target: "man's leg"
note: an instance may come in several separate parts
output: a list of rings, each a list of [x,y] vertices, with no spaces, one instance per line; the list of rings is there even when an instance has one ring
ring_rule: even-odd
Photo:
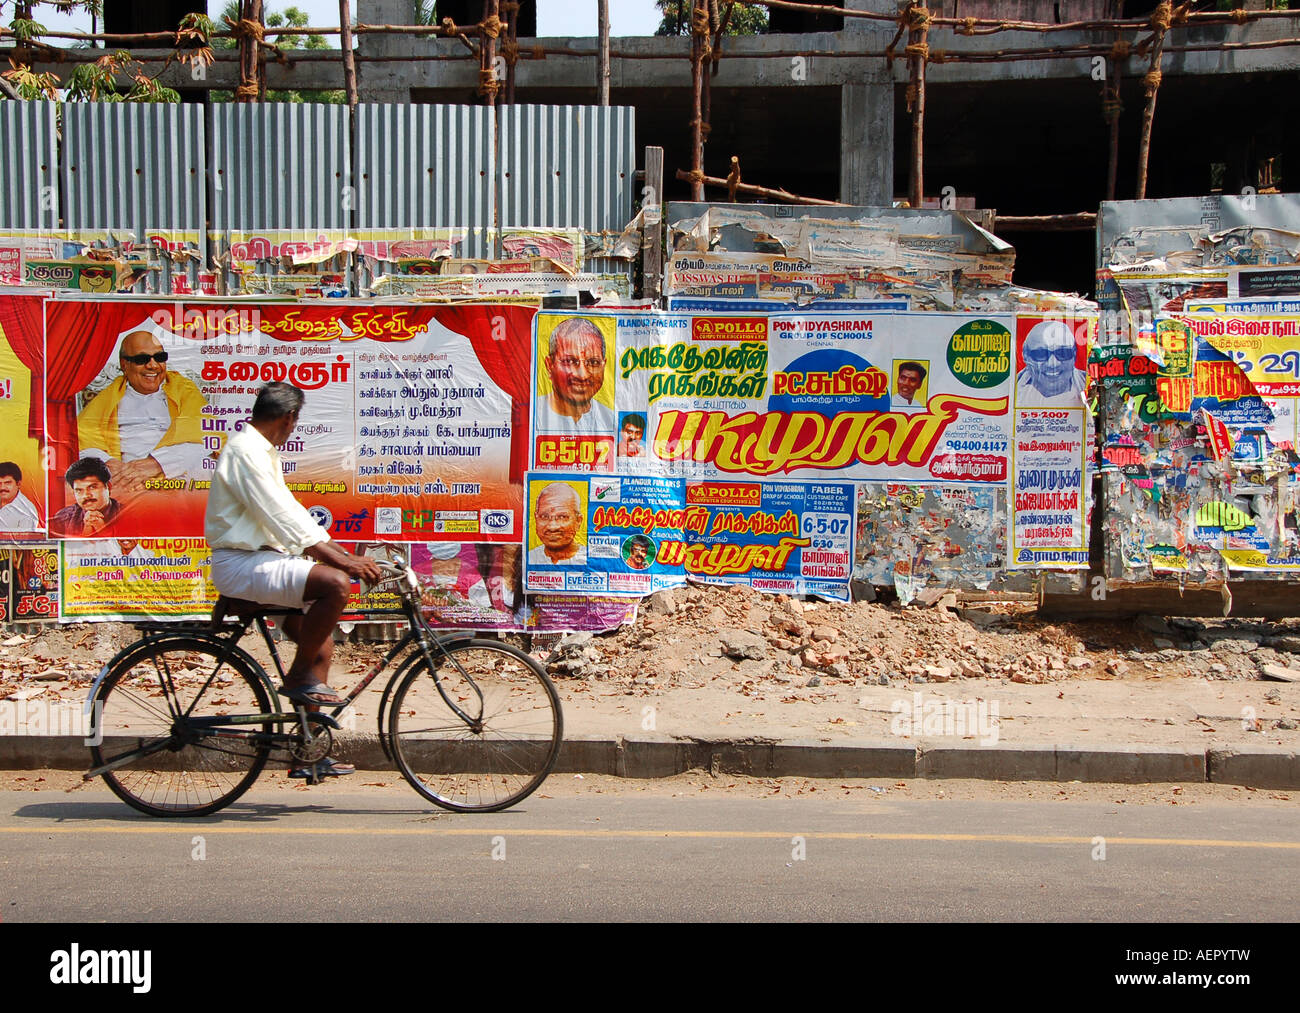
[[[333,632],[350,596],[350,580],[344,572],[322,563],[316,563],[309,573],[304,592],[304,600],[313,602],[306,613],[287,616],[283,623],[284,632],[298,647],[294,660],[286,674],[285,685],[289,687],[322,683],[328,685],[329,668],[333,652]],[[291,767],[290,778],[306,778],[316,783],[324,776],[340,776],[355,773],[355,766],[327,757],[308,767]],[[309,711],[320,711],[319,705],[306,705]]]
[[[288,617],[284,624],[285,632],[297,643],[297,653],[286,675],[286,686],[291,687],[321,683],[327,684],[333,651],[333,632],[346,606],[350,592],[350,579],[343,570],[317,562],[309,573],[304,592],[304,600],[313,602],[305,615]]]

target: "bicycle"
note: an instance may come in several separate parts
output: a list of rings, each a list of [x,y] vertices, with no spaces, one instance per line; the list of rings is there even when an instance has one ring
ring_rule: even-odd
[[[105,664],[90,691],[86,707],[91,716],[92,766],[83,780],[101,776],[119,799],[152,816],[204,816],[231,804],[248,790],[271,759],[308,768],[309,784],[318,780],[313,765],[330,753],[341,715],[391,663],[396,667],[381,696],[378,723],[381,748],[419,795],[445,809],[461,812],[495,812],[516,804],[536,790],[556,764],[564,725],[558,696],[544,669],[524,652],[501,642],[464,634],[438,635],[422,616],[419,579],[401,554],[383,545],[389,559],[376,559],[385,575],[377,586],[396,584],[409,630],[334,708],[314,712],[297,703],[291,712],[272,705],[277,695],[264,667],[238,644],[253,625],[261,632],[282,684],[286,675],[266,620],[296,611],[219,597],[210,623],[137,622],[142,637]]]

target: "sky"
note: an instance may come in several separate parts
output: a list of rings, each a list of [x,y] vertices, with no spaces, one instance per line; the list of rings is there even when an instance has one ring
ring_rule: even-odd
[[[538,35],[545,37],[572,37],[595,36],[597,28],[597,0],[538,0]],[[616,36],[653,35],[662,16],[652,0],[610,0],[611,35]],[[265,6],[272,11],[294,5],[308,14],[310,25],[314,27],[330,27],[338,24],[338,0],[266,0]],[[90,16],[80,12],[70,15],[63,14],[50,7],[39,7],[33,17],[50,30],[90,30]],[[209,13],[214,17],[225,7],[225,0],[210,0]],[[12,4],[0,2],[0,15],[6,23],[12,15]],[[364,8],[366,0],[351,0],[355,19],[359,7]]]

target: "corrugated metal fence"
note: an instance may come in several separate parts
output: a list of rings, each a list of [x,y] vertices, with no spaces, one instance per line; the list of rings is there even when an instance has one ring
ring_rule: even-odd
[[[198,105],[67,104],[0,102],[0,130],[6,157],[0,160],[0,229],[129,229],[140,243],[151,230],[187,230],[217,233],[266,229],[468,228],[472,257],[493,255],[483,240],[501,226],[580,227],[592,230],[621,229],[632,213],[635,169],[634,110],[628,107],[518,106],[493,110],[477,106],[361,105],[351,123],[347,107],[308,104],[212,105],[208,111]],[[63,116],[62,151],[57,141],[57,113]]]
[[[57,176],[57,141],[56,108],[51,102],[0,102],[0,151],[0,227],[15,229],[54,229],[58,227],[59,217],[56,182]]]

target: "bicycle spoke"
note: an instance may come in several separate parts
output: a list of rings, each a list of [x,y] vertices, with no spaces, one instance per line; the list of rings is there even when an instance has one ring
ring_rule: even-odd
[[[229,715],[267,713],[270,705],[259,677],[224,658],[222,645],[178,636],[149,643],[115,667],[100,688],[102,744],[91,749],[95,766],[127,761],[103,774],[110,788],[131,805],[153,815],[196,815],[215,811],[245,792],[265,764],[271,747],[243,736],[270,733],[272,725],[238,726],[240,734],[219,736],[220,719]],[[166,713],[143,689],[155,687],[166,700]],[[190,719],[203,719],[200,727],[189,726]],[[146,751],[151,743],[164,748]]]
[[[434,674],[423,668],[410,672],[394,699],[389,723],[397,760],[405,777],[428,799],[448,808],[475,811],[502,809],[525,797],[539,785],[549,771],[558,753],[561,724],[558,707],[548,680],[528,657],[494,641],[474,641],[452,647],[452,656]],[[482,714],[472,727],[451,712],[451,704]]]

